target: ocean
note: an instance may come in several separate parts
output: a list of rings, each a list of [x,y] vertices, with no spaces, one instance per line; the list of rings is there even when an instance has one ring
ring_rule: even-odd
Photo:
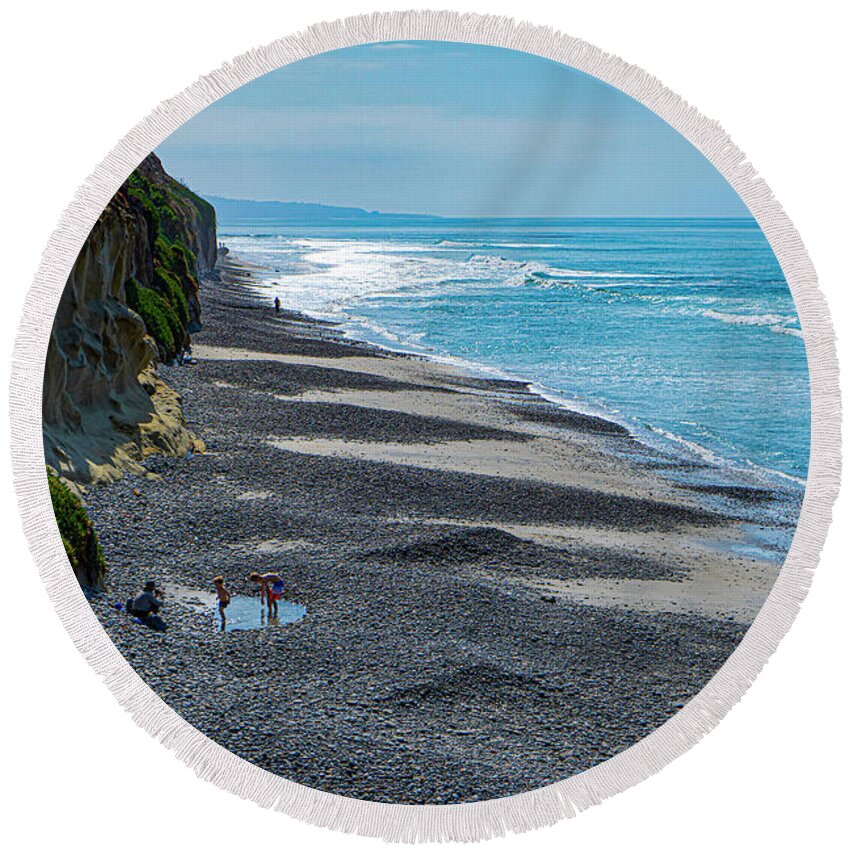
[[[257,277],[257,291],[270,300],[279,295],[284,307],[338,322],[354,338],[462,364],[479,373],[523,379],[552,401],[625,424],[640,441],[679,456],[745,473],[747,478],[801,491],[807,475],[810,437],[807,359],[795,306],[778,263],[755,221],[742,219],[624,220],[489,220],[484,219],[337,227],[244,221],[219,223],[219,237],[236,256],[269,269]]]

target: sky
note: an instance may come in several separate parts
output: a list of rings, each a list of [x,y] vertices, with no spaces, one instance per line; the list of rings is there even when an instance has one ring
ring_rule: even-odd
[[[241,199],[295,201],[357,207],[385,212],[467,217],[681,216],[746,216],[748,211],[729,185],[694,147],[656,115],[626,95],[582,72],[540,57],[501,48],[445,42],[391,42],[344,49],[305,59],[264,75],[211,105],[176,131],[156,149],[168,171],[201,194]]]

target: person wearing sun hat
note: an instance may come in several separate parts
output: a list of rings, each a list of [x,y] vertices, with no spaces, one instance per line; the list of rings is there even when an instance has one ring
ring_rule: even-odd
[[[128,612],[138,618],[145,624],[158,631],[165,631],[166,624],[159,614],[164,594],[153,581],[147,581],[143,587],[143,591],[127,604]]]

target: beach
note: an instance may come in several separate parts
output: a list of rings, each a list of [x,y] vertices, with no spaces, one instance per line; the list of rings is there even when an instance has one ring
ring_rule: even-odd
[[[110,567],[105,589],[91,603],[111,639],[150,686],[189,722],[229,750],[281,776],[325,791],[382,802],[449,803],[493,798],[531,790],[585,770],[643,738],[697,693],[733,651],[770,591],[779,566],[745,547],[752,509],[778,497],[769,489],[707,482],[697,464],[664,457],[614,422],[555,406],[520,381],[483,377],[456,366],[344,338],[333,324],[284,310],[279,314],[251,288],[257,269],[225,255],[200,292],[204,329],[193,337],[194,366],[159,366],[160,376],[180,395],[188,424],[205,449],[183,457],[149,456],[143,473],[87,489],[86,501]],[[219,573],[238,596],[256,592],[246,577],[253,571],[276,570],[285,580],[285,599],[306,606],[307,614],[295,622],[220,634],[212,608],[197,603]],[[153,633],[114,608],[149,579],[167,587],[166,634]]]

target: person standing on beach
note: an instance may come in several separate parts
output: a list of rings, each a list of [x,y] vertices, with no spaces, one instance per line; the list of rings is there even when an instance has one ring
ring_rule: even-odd
[[[281,307],[281,303],[280,299],[277,295],[274,300],[275,311],[276,313],[280,313]]]
[[[282,597],[284,588],[284,584],[283,580],[279,574],[272,572],[266,573],[262,575],[256,572],[252,572],[249,577],[250,581],[260,584],[260,592],[261,602],[264,598],[267,605],[269,617],[278,618],[278,602]]]
[[[213,581],[218,599],[218,607],[221,620],[222,631],[226,626],[226,619],[225,610],[231,600],[231,594],[225,586],[223,576],[216,576]]]

